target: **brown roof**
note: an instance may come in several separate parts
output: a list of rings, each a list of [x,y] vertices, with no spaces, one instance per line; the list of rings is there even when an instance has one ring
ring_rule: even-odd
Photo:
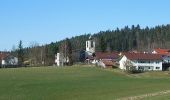
[[[0,60],[1,60],[8,56],[10,54],[6,53],[2,53],[1,51],[0,56]]]
[[[119,57],[119,53],[117,52],[96,52],[95,55],[97,59],[115,59]]]
[[[162,55],[158,54],[151,54],[145,53],[147,54],[143,53],[126,53],[124,54],[128,59],[133,60],[162,60]]]

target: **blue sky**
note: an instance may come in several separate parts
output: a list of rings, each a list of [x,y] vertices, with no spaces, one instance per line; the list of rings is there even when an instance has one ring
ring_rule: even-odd
[[[170,23],[170,0],[0,0],[0,33],[1,37],[0,42],[0,50],[11,50],[14,44],[17,48],[18,41],[22,39],[24,46],[28,46],[31,42],[35,41],[40,44],[45,44],[61,40],[65,38],[87,33],[95,33],[101,31],[101,30],[114,29],[117,27],[123,28],[126,25],[130,25],[134,24],[135,25],[139,24],[143,27],[147,26],[152,27],[157,25],[168,24]]]

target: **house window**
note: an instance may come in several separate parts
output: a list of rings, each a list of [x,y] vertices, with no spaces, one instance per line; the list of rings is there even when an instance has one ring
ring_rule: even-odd
[[[144,69],[144,67],[140,66],[138,67],[139,71],[140,69]]]
[[[160,69],[160,67],[156,67],[156,69]]]
[[[140,61],[140,63],[145,63],[145,61]]]
[[[147,68],[150,69],[150,67]]]
[[[144,71],[144,67],[143,66],[139,66],[138,69],[138,70],[143,71]]]

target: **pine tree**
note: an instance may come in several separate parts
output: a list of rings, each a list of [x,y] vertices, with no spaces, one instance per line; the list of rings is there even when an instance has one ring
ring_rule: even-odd
[[[106,40],[105,42],[103,35],[100,40],[100,47],[103,53],[104,52],[105,52],[107,48],[107,45]]]
[[[20,39],[18,47],[18,53],[17,51],[18,55],[18,64],[20,67],[23,66],[24,58],[24,52],[22,42]]]

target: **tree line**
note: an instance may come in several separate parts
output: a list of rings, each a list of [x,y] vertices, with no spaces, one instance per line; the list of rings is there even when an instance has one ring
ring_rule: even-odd
[[[133,51],[131,50],[144,51],[149,52],[155,48],[170,48],[170,24],[166,25],[162,25],[151,28],[147,27],[143,28],[140,27],[140,25],[125,26],[124,28],[118,28],[114,30],[111,30],[101,31],[92,35],[96,43],[96,51],[100,51],[104,52],[109,51]],[[71,64],[72,64],[74,60],[74,56],[71,56],[72,52],[83,51],[85,50],[86,44],[85,44],[91,34],[83,34],[85,35],[76,36],[69,39],[68,38],[60,41],[50,43],[50,44],[40,46],[34,42],[30,47],[24,48],[23,49],[21,44],[21,40],[17,50],[12,51],[13,54],[18,56],[21,61],[26,64],[28,63],[33,66],[41,65],[45,65],[45,66],[54,64],[55,54],[58,52],[62,52],[60,53],[66,52],[67,56],[72,59],[70,63]]]

